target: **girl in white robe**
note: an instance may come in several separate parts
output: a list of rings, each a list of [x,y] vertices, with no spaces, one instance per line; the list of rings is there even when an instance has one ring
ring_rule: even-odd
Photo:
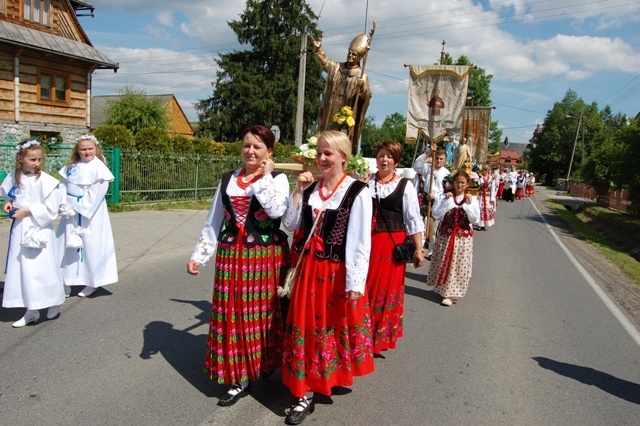
[[[83,134],[78,139],[70,160],[58,173],[63,177],[61,182],[66,188],[66,203],[59,209],[62,218],[57,231],[61,256],[61,265],[66,294],[70,295],[70,286],[80,285],[85,286],[77,295],[81,297],[87,297],[94,293],[96,288],[117,282],[118,274],[113,236],[105,198],[110,182],[114,180],[114,176],[106,165],[97,138],[88,134]]]
[[[65,300],[62,278],[58,264],[53,223],[58,214],[58,209],[64,197],[64,190],[56,179],[41,170],[44,166],[43,149],[36,140],[21,142],[16,148],[16,169],[5,178],[0,187],[0,195],[5,197],[4,211],[13,219],[10,232],[5,271],[5,284],[2,306],[6,308],[26,307],[27,311],[24,317],[14,323],[12,327],[22,327],[32,322],[37,322],[40,317],[39,309],[49,308],[46,317],[53,320],[60,312],[60,306]]]

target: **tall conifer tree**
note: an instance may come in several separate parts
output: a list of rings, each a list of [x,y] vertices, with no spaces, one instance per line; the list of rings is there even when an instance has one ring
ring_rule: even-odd
[[[243,128],[249,124],[278,125],[281,130],[281,142],[293,143],[294,139],[301,36],[302,31],[321,39],[321,32],[317,29],[316,16],[304,0],[247,0],[245,10],[238,20],[228,22],[240,42],[249,49],[221,54],[215,61],[220,68],[216,75],[213,94],[210,98],[200,100],[197,106],[201,132],[208,133],[217,140],[235,140]],[[324,82],[321,71],[312,54],[307,54],[303,133],[316,121],[320,97],[324,88]]]

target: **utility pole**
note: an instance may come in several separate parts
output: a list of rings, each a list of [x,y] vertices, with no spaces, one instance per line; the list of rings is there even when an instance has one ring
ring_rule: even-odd
[[[297,97],[296,122],[295,125],[295,146],[301,146],[302,142],[303,118],[304,106],[306,71],[306,60],[307,38],[306,27],[301,34],[300,63],[299,61],[299,77]]]
[[[568,171],[567,176],[567,186],[569,185],[569,181],[571,173],[572,165],[575,153],[577,143],[580,132],[581,124],[583,128],[582,122],[584,114],[580,113],[574,144],[570,162]],[[583,130],[583,148],[582,155],[584,159],[584,128]],[[569,188],[566,189],[569,190]]]

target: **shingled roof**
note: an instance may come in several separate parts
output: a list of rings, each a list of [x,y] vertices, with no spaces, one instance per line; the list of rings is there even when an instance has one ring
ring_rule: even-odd
[[[0,20],[0,42],[22,47],[26,47],[36,50],[49,53],[54,53],[66,57],[89,62],[95,64],[100,68],[118,70],[119,64],[114,62],[99,51],[89,44],[41,31],[35,29],[5,21]]]

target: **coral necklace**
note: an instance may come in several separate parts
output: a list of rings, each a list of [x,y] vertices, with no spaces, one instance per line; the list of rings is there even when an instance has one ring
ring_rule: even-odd
[[[461,206],[465,203],[466,199],[466,194],[464,193],[460,195],[462,195],[462,199],[460,203],[458,203],[456,199],[457,197],[454,192],[453,196],[453,200],[455,205],[460,206]]]
[[[328,195],[325,195],[323,190],[324,184],[324,178],[320,180],[319,185],[319,194],[320,198],[324,201],[328,200],[333,193],[335,193],[343,182],[347,175],[344,172],[341,178],[335,186],[333,190],[332,191],[328,191]]]
[[[262,169],[259,169],[256,173],[256,174],[250,181],[246,182],[243,181],[246,171],[246,167],[243,167],[238,175],[238,176],[236,180],[237,185],[242,189],[246,189],[247,188],[253,183],[259,179],[262,175],[263,174]]]

